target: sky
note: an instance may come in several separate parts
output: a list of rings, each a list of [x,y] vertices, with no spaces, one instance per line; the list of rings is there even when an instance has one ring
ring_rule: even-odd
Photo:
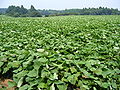
[[[60,10],[65,9],[80,8],[80,9],[83,8],[87,7],[85,8],[92,7],[90,8],[94,7],[96,8],[100,6],[103,7],[114,8],[116,9],[117,7],[120,11],[120,0],[0,0],[0,8],[6,8],[11,5],[20,6],[22,5],[26,8],[30,8],[31,4],[32,5],[37,9],[51,9]]]

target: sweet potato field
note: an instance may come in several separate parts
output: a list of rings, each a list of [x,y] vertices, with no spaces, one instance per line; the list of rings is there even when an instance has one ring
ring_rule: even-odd
[[[0,16],[0,74],[1,82],[3,78],[4,79],[8,79],[13,80],[8,82],[8,87],[0,85],[1,89],[15,87],[16,90],[119,90],[120,88],[120,16],[116,16],[110,15],[112,16],[66,16],[34,18],[15,18],[3,16]]]

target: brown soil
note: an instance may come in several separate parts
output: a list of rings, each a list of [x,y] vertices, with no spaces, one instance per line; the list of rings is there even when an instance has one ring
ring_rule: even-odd
[[[3,88],[1,86],[8,87],[8,81],[9,81],[13,82],[14,81],[10,79],[6,79],[1,81],[0,80],[0,85],[1,85],[0,88]],[[7,88],[7,90],[15,90],[15,87],[11,87],[13,88]]]

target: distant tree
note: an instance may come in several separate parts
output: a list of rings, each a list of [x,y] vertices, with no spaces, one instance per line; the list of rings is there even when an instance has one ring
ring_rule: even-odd
[[[28,14],[30,17],[41,17],[40,11],[39,13],[36,9],[35,9],[33,5],[31,5],[31,9],[30,7]]]
[[[23,15],[27,13],[27,9],[26,9],[22,6],[23,7],[16,6],[18,7],[14,6],[9,6],[7,10],[6,9],[6,14],[14,17],[21,17],[19,16]]]
[[[28,10],[26,8],[25,9],[23,5],[21,5],[20,14],[27,14],[28,12]]]
[[[14,15],[15,11],[15,6],[9,6],[7,10],[6,9],[6,14],[11,16]]]
[[[0,12],[1,10],[0,14],[1,12],[5,12],[6,11],[6,15],[12,16],[15,17],[36,17],[47,16],[45,17],[50,16],[57,16],[72,15],[120,15],[120,11],[117,9],[110,8],[104,7],[94,8],[90,8],[76,9],[72,9],[58,10],[44,10],[46,9],[42,10],[36,10],[34,6],[32,4],[31,6],[29,10],[28,10],[25,8],[24,7],[22,4],[21,7],[17,6],[18,7],[14,6],[9,6],[7,10],[6,10],[1,9]]]
[[[17,12],[16,12],[11,16],[16,17],[20,17],[20,14]]]
[[[8,8],[0,8],[0,14],[5,14],[7,9]]]
[[[22,4],[21,7],[17,6],[18,7],[14,6],[9,6],[7,10],[6,9],[6,14],[10,16],[17,17],[28,17],[26,16],[33,17],[41,17],[41,16],[40,12],[39,12],[36,10],[32,4],[31,7],[28,11],[25,7],[24,9],[24,7]]]
[[[28,15],[31,17],[41,17],[41,14],[39,12],[33,11],[31,13],[30,11]]]
[[[32,4],[31,7],[29,10],[32,12],[33,11],[37,11]]]

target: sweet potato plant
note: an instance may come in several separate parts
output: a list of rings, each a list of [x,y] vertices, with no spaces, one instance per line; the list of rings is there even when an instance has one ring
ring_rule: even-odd
[[[34,18],[13,18],[4,16],[0,16],[0,78],[11,79],[15,82],[8,82],[10,88],[14,86],[19,90],[74,90],[115,90],[120,90],[120,16],[116,16],[110,15],[112,16],[66,16]]]

